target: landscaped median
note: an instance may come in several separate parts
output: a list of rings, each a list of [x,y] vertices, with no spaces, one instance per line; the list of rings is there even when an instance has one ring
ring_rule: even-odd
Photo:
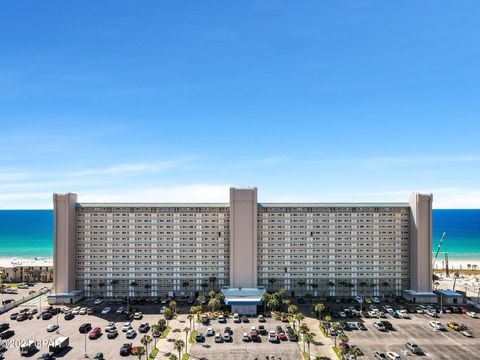
[[[160,337],[162,339],[166,338],[168,335],[171,329],[170,325],[169,327],[168,325],[167,327],[162,333]]]
[[[150,353],[148,359],[148,360],[152,360],[155,359],[156,354],[157,356],[158,350],[155,346]]]
[[[188,353],[184,353],[186,354],[183,354],[182,359],[183,360],[188,360],[190,355]]]
[[[342,355],[339,348],[337,346],[333,346],[332,348],[336,355],[337,355],[338,359],[342,359]]]
[[[190,343],[194,343],[195,342],[196,330],[192,330],[192,331],[189,338],[188,342]]]

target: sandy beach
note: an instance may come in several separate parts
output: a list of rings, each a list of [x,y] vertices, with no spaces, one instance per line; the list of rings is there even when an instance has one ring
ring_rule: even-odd
[[[24,267],[27,266],[35,267],[44,266],[53,266],[53,258],[48,258],[38,257],[36,258],[0,258],[0,267],[3,268]]]
[[[480,260],[478,259],[476,260],[449,260],[449,269],[451,270],[455,269],[462,270],[469,270],[468,264],[477,266],[476,270],[480,270]],[[437,259],[437,260],[434,267],[435,270],[444,270],[444,262],[443,260]],[[472,266],[469,268],[473,270]]]

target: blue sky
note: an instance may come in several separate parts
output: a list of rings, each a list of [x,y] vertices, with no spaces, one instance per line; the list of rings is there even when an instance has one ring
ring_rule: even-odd
[[[410,191],[434,192],[436,208],[480,208],[480,30],[478,1],[282,1],[278,0],[214,1],[114,1],[29,1],[0,3],[0,208],[51,208],[51,192],[77,192],[81,201],[228,201],[228,186],[258,186],[260,201],[405,201]]]

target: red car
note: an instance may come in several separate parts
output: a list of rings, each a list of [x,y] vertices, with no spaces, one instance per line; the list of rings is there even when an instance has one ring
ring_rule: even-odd
[[[250,336],[252,339],[252,341],[254,341],[258,340],[258,334],[257,330],[251,330],[250,332]]]
[[[100,327],[95,327],[90,331],[89,336],[88,334],[89,339],[95,339],[99,337],[101,333],[101,331]]]
[[[280,332],[278,333],[277,334],[278,339],[282,341],[286,341],[287,339],[286,335],[284,334],[286,333]]]
[[[19,321],[23,321],[27,319],[28,317],[28,315],[24,313],[21,313],[17,315],[16,320]]]

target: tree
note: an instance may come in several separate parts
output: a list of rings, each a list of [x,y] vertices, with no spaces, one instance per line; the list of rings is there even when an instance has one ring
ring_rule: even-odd
[[[356,359],[358,356],[362,356],[362,353],[360,349],[356,346],[354,346],[350,347],[350,349],[349,354],[354,356]]]
[[[19,269],[16,267],[13,268],[15,279],[16,282],[17,274],[17,273]]]
[[[183,331],[185,332],[185,353],[189,352],[188,351],[187,347],[188,343],[188,337],[190,330],[190,328],[188,327],[184,327]]]
[[[103,290],[103,288],[107,285],[103,282],[100,282],[98,285],[101,290]],[[101,295],[104,296],[104,294]]]
[[[178,351],[179,354],[178,358],[181,359],[181,352],[184,346],[184,344],[183,340],[176,340],[174,344],[174,349]]]
[[[172,312],[173,313],[177,312],[176,311],[176,302],[173,300],[169,302],[168,307]]]
[[[215,289],[215,284],[217,280],[217,277],[213,276],[211,276],[210,278],[209,276],[209,281],[212,285],[212,289]]]
[[[221,305],[221,300],[217,297],[213,297],[209,300],[208,305],[208,307],[210,311],[217,311],[221,309],[222,303]]]
[[[163,314],[168,326],[169,320],[171,320],[173,317],[173,311],[169,308],[167,308],[164,310],[164,314]]]
[[[167,322],[165,319],[159,319],[157,324],[158,324],[160,331],[162,332],[166,330]]]
[[[174,354],[170,354],[169,359],[170,360],[178,360],[177,356]]]
[[[152,324],[151,328],[152,330],[152,334],[154,337],[154,347],[156,347],[157,341],[157,335],[161,333],[160,326],[158,323],[156,324]]]
[[[32,270],[27,268],[27,269],[24,270],[24,277],[26,278],[26,282],[29,282],[30,281],[30,277],[33,275],[33,271]]]
[[[189,281],[186,280],[182,282],[182,287],[186,290],[189,286],[190,285]]]
[[[302,280],[299,280],[301,281],[297,281],[299,282],[297,283],[300,288],[300,292],[302,295],[303,290],[304,286],[305,288],[306,282]]]
[[[145,347],[145,350],[148,355],[148,345],[152,342],[152,338],[150,336],[146,335],[142,337],[141,342]]]
[[[133,355],[138,356],[138,358],[139,360],[143,357],[142,356],[146,354],[145,348],[143,347],[136,347],[134,352]]]
[[[294,318],[298,321],[298,325],[300,328],[301,322],[302,321],[303,321],[305,317],[304,316],[302,313],[296,313],[294,316]]]
[[[273,297],[269,299],[267,305],[268,308],[273,311],[273,310],[277,309],[279,305],[279,301],[274,297]]]
[[[368,284],[364,281],[361,282],[357,285],[360,287],[361,291],[361,296],[365,296],[364,295],[365,288]]]
[[[348,343],[349,339],[349,338],[346,334],[342,332],[342,333],[339,334],[338,337],[341,342]]]
[[[197,303],[201,305],[203,303],[207,300],[206,299],[204,295],[199,295],[197,298]]]
[[[332,295],[333,289],[334,291],[335,283],[333,281],[329,281],[327,284],[327,285],[330,289],[330,295]]]
[[[303,325],[299,326],[299,331],[302,335],[303,345],[303,350],[305,353],[305,339],[304,335],[310,331],[309,327],[305,324],[301,324]]]
[[[188,314],[187,317],[188,321],[189,319],[189,324],[190,330],[191,332],[192,326],[192,321],[194,317],[193,314]],[[195,331],[195,327],[194,325],[194,329]]]
[[[146,295],[149,296],[149,290],[151,287],[151,285],[149,284],[145,284],[144,287],[146,291]]]
[[[304,343],[307,343],[308,351],[308,357],[310,360],[310,344],[313,342],[314,338],[312,333],[311,332],[307,332],[303,335],[303,339]],[[304,351],[305,353],[305,348]]]
[[[317,288],[318,288],[318,285],[319,284],[313,283],[310,285],[311,287],[314,291],[315,293]],[[315,296],[317,296],[316,293]]]
[[[385,293],[387,290],[387,289],[390,285],[390,283],[386,281],[383,281],[385,282],[381,282],[383,283],[381,284],[384,289],[383,297],[384,296],[385,298]]]
[[[208,288],[208,283],[205,282],[201,284],[201,286],[204,292],[205,292],[206,288]]]
[[[467,264],[468,271],[469,270],[471,270],[469,269],[473,266],[471,264]]]
[[[119,283],[119,281],[115,279],[111,281],[112,291],[112,295],[115,299],[116,294],[115,293],[115,289],[116,287]]]
[[[314,305],[314,310],[317,314],[317,318],[321,319],[320,318],[320,315],[323,311],[325,307],[324,304],[320,303],[318,303]]]
[[[270,291],[271,289],[275,283],[276,281],[276,279],[274,278],[270,278],[269,277],[268,282],[270,286]]]
[[[137,287],[138,287],[138,283],[136,281],[132,281],[130,284],[130,286],[134,288],[134,294]]]
[[[290,305],[287,310],[288,312],[289,313],[293,315],[298,311],[298,307],[295,305]]]

